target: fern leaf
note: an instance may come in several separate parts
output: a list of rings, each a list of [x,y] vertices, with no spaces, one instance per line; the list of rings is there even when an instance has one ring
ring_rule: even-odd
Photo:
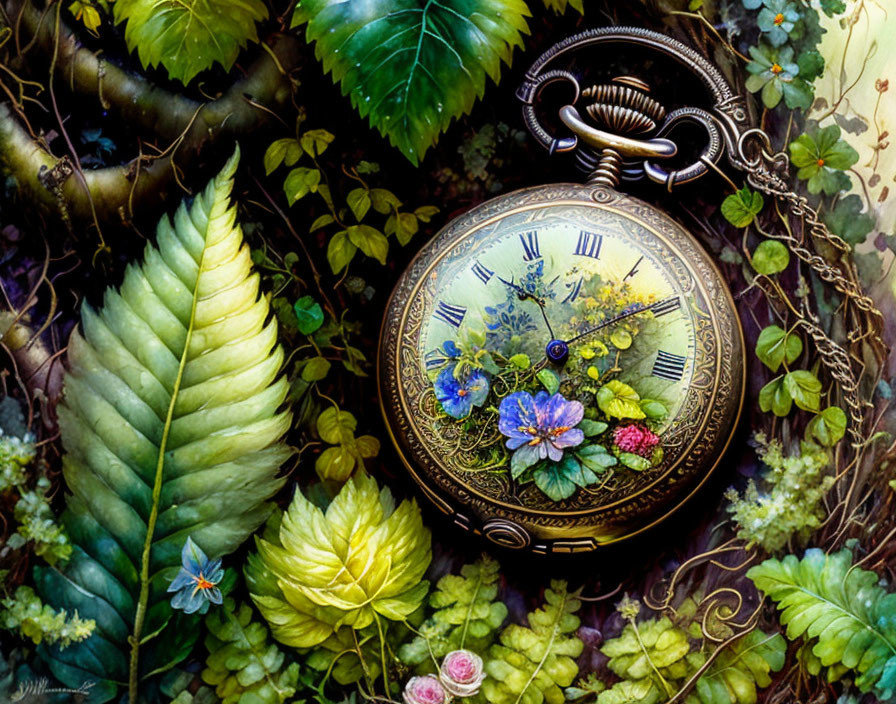
[[[286,379],[276,380],[283,358],[267,299],[258,295],[259,277],[251,272],[251,258],[229,201],[238,152],[192,204],[180,206],[172,221],[163,216],[157,231],[157,245],[147,245],[143,263],[128,266],[120,291],[107,290],[103,309],[83,308],[83,332],[72,335],[64,403],[59,407],[59,424],[66,453],[62,468],[70,492],[63,520],[75,549],[65,571],[38,569],[35,579],[43,596],[54,607],[96,621],[96,631],[86,640],[65,650],[43,649],[55,677],[73,687],[87,679],[101,681],[95,692],[97,702],[115,695],[116,682],[128,682],[133,694],[139,678],[169,668],[187,655],[197,636],[196,618],[173,613],[165,590],[178,569],[181,549],[189,535],[213,559],[235,550],[271,512],[267,501],[284,483],[275,473],[291,452],[279,440],[290,424],[290,413],[279,410],[289,389]]]
[[[144,67],[163,65],[172,79],[179,80],[186,85],[196,74],[217,62],[229,71],[241,50],[251,41],[258,42],[256,23],[268,17],[267,8],[261,0],[118,0],[113,4],[115,23],[126,22],[125,39],[130,50],[136,50]]]
[[[525,18],[530,14],[524,0],[369,0],[349,3],[344,0],[303,0],[299,5],[293,24],[307,21],[306,39],[316,42],[316,54],[345,95],[350,95],[353,106],[415,165],[455,118],[470,111],[476,99],[483,97],[486,76],[498,82],[502,62],[509,64],[514,46],[522,46],[521,34],[528,31]]]
[[[580,608],[579,591],[570,593],[565,582],[552,580],[550,589],[545,589],[545,606],[528,615],[529,628],[511,623],[501,632],[499,644],[491,646],[485,668],[488,676],[483,685],[482,691],[487,701],[495,704],[562,704],[565,700],[562,688],[571,685],[578,673],[578,667],[574,659],[580,655],[584,646],[576,634],[580,621],[575,612]]]
[[[478,652],[484,652],[492,643],[494,635],[503,623],[507,615],[507,608],[501,601],[497,601],[500,564],[484,553],[477,562],[463,566],[460,575],[447,575],[441,578],[429,599],[429,605],[435,610],[419,629],[421,634],[400,648],[398,655],[405,664],[420,665],[430,661],[430,651],[434,657],[440,659],[453,650],[466,648]]]
[[[280,704],[293,695],[297,687],[299,672],[299,663],[293,662],[284,668],[285,655],[273,644],[268,642],[268,631],[261,623],[253,622],[251,608],[244,604],[237,608],[233,599],[226,599],[222,608],[211,611],[205,619],[208,634],[205,641],[209,654],[202,677],[205,682],[216,687],[216,693],[224,704],[236,704],[244,700],[264,704]]]
[[[828,556],[819,549],[809,549],[801,560],[790,554],[782,560],[770,559],[750,569],[747,574],[759,590],[777,602],[782,625],[786,626],[787,637],[792,640],[803,637],[817,640],[811,650],[824,667],[840,665],[857,671],[856,685],[863,692],[875,691],[883,700],[889,698],[896,687],[896,594],[888,594],[879,584],[879,577],[874,572],[852,567],[852,553],[846,549]]]
[[[686,699],[686,704],[755,704],[758,700],[758,690],[771,684],[770,674],[783,668],[787,649],[785,639],[779,634],[769,635],[759,630],[755,630],[723,649],[710,668],[697,682],[694,694]]]

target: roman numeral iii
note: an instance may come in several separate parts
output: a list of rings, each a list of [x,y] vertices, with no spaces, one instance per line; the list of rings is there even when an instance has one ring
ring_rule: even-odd
[[[651,375],[672,381],[679,381],[683,376],[687,358],[684,356],[672,354],[659,349],[657,356]]]
[[[589,232],[582,230],[579,234],[575,251],[576,255],[589,257],[595,259],[599,258],[603,237],[594,233]]]
[[[473,272],[484,284],[488,284],[494,272],[481,264],[480,262],[476,261],[471,268]]]
[[[656,318],[673,312],[679,310],[681,306],[681,302],[679,297],[675,297],[660,302],[650,307],[650,309]]]
[[[519,234],[519,237],[524,250],[524,260],[528,262],[541,257],[537,231],[534,230]]]
[[[459,328],[467,311],[466,307],[449,304],[442,301],[438,301],[433,316],[438,319],[456,328]]]

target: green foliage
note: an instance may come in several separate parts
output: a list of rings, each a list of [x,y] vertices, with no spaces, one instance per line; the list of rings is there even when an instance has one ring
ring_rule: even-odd
[[[581,14],[584,14],[583,0],[543,0],[544,5],[547,9],[551,10],[556,14],[561,15],[565,13],[568,7],[571,7]]]
[[[875,228],[876,220],[873,211],[863,212],[863,205],[861,197],[855,194],[851,194],[838,199],[833,208],[825,216],[825,223],[832,232],[854,246],[863,242],[868,234]]]
[[[28,547],[52,566],[64,562],[69,558],[72,548],[64,530],[56,521],[47,496],[52,484],[43,472],[42,466],[29,470],[35,455],[33,444],[14,436],[5,436],[0,429],[0,495],[8,495],[16,502],[12,513],[18,528],[7,538],[6,547],[16,550]]]
[[[256,22],[267,18],[269,12],[262,0],[183,0],[177,3],[170,0],[117,0],[113,3],[115,23],[126,22],[125,39],[130,50],[136,50],[144,67],[162,64],[171,78],[187,84],[200,72],[219,62],[228,72],[233,65],[241,49],[245,48],[249,41],[257,42]]]
[[[809,421],[807,428],[807,434],[815,439],[823,446],[830,447],[836,444],[844,436],[847,424],[847,418],[845,412],[838,407],[832,406],[826,408]]]
[[[65,398],[58,411],[61,436],[66,452],[62,468],[70,493],[63,521],[75,547],[65,572],[40,568],[36,573],[37,588],[54,607],[78,612],[96,621],[96,632],[86,641],[63,651],[42,650],[56,678],[75,687],[88,678],[101,681],[94,691],[98,699],[114,696],[116,683],[166,670],[187,655],[198,634],[194,617],[173,614],[165,589],[179,569],[181,549],[188,535],[213,559],[232,552],[270,514],[268,500],[284,483],[275,473],[291,451],[278,440],[290,425],[290,413],[279,410],[289,389],[286,380],[277,378],[283,358],[266,296],[259,297],[258,281],[229,200],[238,159],[237,151],[207,188],[158,225],[156,245],[147,244],[143,263],[128,266],[120,291],[106,290],[105,306],[97,312],[86,302],[82,309],[83,333],[75,332],[69,346]],[[136,641],[153,634],[142,648]],[[136,667],[130,669],[128,650]]]
[[[791,160],[798,169],[797,175],[800,180],[807,180],[808,191],[813,194],[823,193],[833,195],[850,188],[850,177],[844,172],[858,161],[859,156],[855,149],[840,137],[841,131],[839,125],[831,125],[822,129],[801,134],[789,145]]]
[[[633,419],[637,420],[645,418],[646,414],[640,405],[640,395],[631,387],[618,380],[614,379],[601,386],[596,395],[598,406],[608,417],[619,419]]]
[[[728,195],[722,203],[721,208],[722,215],[735,227],[741,228],[749,226],[761,211],[764,205],[762,195],[746,186],[732,194]]]
[[[320,478],[326,480],[346,481],[355,470],[362,471],[364,467],[363,460],[377,455],[381,445],[375,437],[367,435],[355,438],[354,433],[357,427],[357,421],[351,413],[334,407],[329,407],[320,414],[316,423],[317,430],[321,440],[333,446],[324,450],[316,460],[315,467]]]
[[[767,470],[763,477],[765,489],[761,494],[754,480],[750,480],[743,498],[730,488],[726,496],[731,502],[727,509],[738,527],[736,534],[750,545],[759,544],[766,552],[776,552],[792,541],[804,543],[820,525],[825,515],[822,500],[834,481],[830,473],[830,458],[826,452],[813,443],[803,443],[799,451],[785,457],[781,444],[777,441],[767,442],[761,435],[756,437],[760,445],[757,451]]]
[[[293,307],[297,320],[298,330],[305,335],[310,335],[320,328],[324,320],[324,315],[321,306],[310,296],[307,295],[302,297],[295,302]]]
[[[791,331],[785,331],[777,325],[769,325],[761,331],[756,343],[755,352],[760,361],[776,373],[782,364],[791,364],[797,360],[802,353],[803,345],[801,338],[795,333]]]
[[[718,644],[704,638],[696,614],[696,602],[684,603],[674,621],[668,617],[636,620],[640,608],[637,602],[626,597],[616,608],[628,621],[621,634],[606,641],[600,651],[609,658],[608,667],[620,680],[599,692],[597,699],[598,704],[657,704],[673,697],[706,663]],[[695,688],[684,700],[688,704],[756,704],[758,689],[771,684],[770,672],[782,669],[786,652],[786,643],[779,634],[769,635],[756,630],[726,646],[697,680]]]
[[[9,630],[17,630],[22,636],[31,640],[36,644],[44,643],[55,644],[61,649],[88,638],[94,630],[96,625],[93,619],[81,619],[76,609],[69,618],[66,611],[56,611],[50,606],[43,603],[31,587],[22,585],[18,587],[13,596],[2,600],[3,609],[0,613],[0,627]]]
[[[398,654],[400,659],[407,664],[418,666],[430,661],[430,652],[438,661],[451,651],[464,648],[482,653],[492,644],[495,635],[507,616],[507,607],[498,598],[499,564],[485,553],[475,563],[464,565],[458,575],[447,575],[441,578],[429,598],[429,606],[434,610],[418,630],[420,634],[400,648]]]
[[[786,246],[780,242],[775,240],[763,240],[755,249],[752,256],[752,264],[754,269],[759,273],[763,275],[773,275],[781,272],[785,270],[789,264],[790,258],[790,253]]]
[[[811,86],[805,79],[800,77],[800,68],[798,63],[794,61],[794,50],[791,46],[776,47],[762,41],[758,46],[750,47],[749,51],[752,60],[747,64],[747,71],[751,74],[744,85],[752,93],[761,92],[761,99],[766,108],[775,108],[783,98],[788,108],[793,109],[801,108],[805,110],[811,106],[813,93]]]
[[[483,683],[482,692],[486,700],[492,704],[561,704],[565,701],[562,688],[571,685],[579,671],[575,660],[582,652],[583,644],[576,634],[580,621],[575,613],[580,608],[579,591],[569,592],[565,582],[553,580],[550,588],[545,590],[545,605],[528,615],[528,627],[510,623],[501,633],[500,642],[489,647],[485,670],[489,677]]]
[[[789,639],[806,638],[812,643],[812,653],[825,667],[840,665],[857,672],[855,683],[861,692],[873,692],[882,699],[889,699],[896,688],[896,594],[890,594],[880,584],[880,577],[874,572],[852,566],[852,553],[847,549],[828,555],[818,548],[806,550],[802,561],[794,555],[787,555],[783,560],[771,559],[751,568],[747,575],[760,591],[777,603],[781,622]]]
[[[387,488],[379,489],[375,480],[361,472],[347,482],[325,512],[312,503],[298,490],[277,531],[268,530],[264,538],[256,539],[258,554],[250,557],[246,572],[252,599],[269,624],[275,639],[293,647],[311,647],[321,644],[345,626],[360,631],[382,618],[403,621],[421,606],[430,586],[422,579],[431,559],[430,533],[424,526],[416,501],[404,501],[398,506]]]
[[[400,245],[405,246],[419,229],[421,222],[426,223],[439,211],[435,206],[421,206],[410,212],[401,211],[403,203],[395,194],[384,188],[372,187],[363,176],[379,171],[369,162],[362,162],[354,169],[343,169],[343,173],[354,183],[347,193],[344,207],[336,201],[318,158],[336,138],[323,128],[301,132],[302,117],[297,122],[297,137],[279,139],[270,144],[264,156],[265,171],[270,174],[281,165],[292,166],[305,156],[313,162],[312,166],[298,165],[288,173],[284,181],[284,191],[290,206],[313,192],[321,197],[329,212],[316,218],[308,231],[316,232],[334,224],[341,228],[328,240],[327,259],[333,273],[338,274],[346,268],[359,251],[385,265],[389,247],[388,238],[394,235]],[[372,211],[387,217],[379,228],[365,221]],[[297,307],[296,312],[301,321],[303,317]]]
[[[415,165],[455,118],[469,111],[485,89],[486,75],[497,83],[502,62],[509,64],[514,46],[521,46],[529,12],[523,0],[375,0],[363,3],[343,2],[335,0],[302,0],[292,24],[307,21],[306,38],[316,43],[316,55],[362,115]]]
[[[774,378],[760,390],[759,403],[761,410],[765,412],[771,411],[780,418],[789,415],[794,402],[801,409],[815,412],[819,411],[822,386],[820,381],[814,373],[806,370],[795,370]]]
[[[208,633],[204,641],[209,653],[202,676],[205,682],[216,687],[216,693],[224,704],[280,704],[294,695],[298,684],[299,665],[296,661],[285,666],[285,655],[275,645],[268,642],[268,631],[262,624],[252,620],[252,609],[244,604],[237,607],[233,599],[227,598],[221,608],[212,610],[204,619]]]

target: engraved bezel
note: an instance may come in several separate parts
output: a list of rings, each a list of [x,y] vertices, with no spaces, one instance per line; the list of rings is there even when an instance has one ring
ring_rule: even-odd
[[[709,256],[685,229],[660,210],[611,188],[574,184],[556,184],[520,190],[488,201],[451,221],[416,256],[398,282],[386,307],[380,339],[377,371],[381,405],[387,428],[407,469],[429,499],[460,526],[504,546],[541,553],[590,551],[638,534],[668,516],[698,490],[718,464],[738,423],[745,389],[744,340],[734,303],[723,277]],[[469,473],[461,478],[451,467],[456,462],[442,436],[425,421],[437,414],[437,404],[419,357],[419,338],[434,301],[433,270],[467,256],[471,247],[482,241],[484,226],[516,213],[561,205],[585,206],[601,217],[626,222],[641,247],[653,250],[673,276],[690,278],[708,315],[698,317],[694,371],[683,405],[669,437],[669,449],[659,471],[645,474],[643,480],[629,485],[624,495],[574,502],[559,509],[549,503],[523,506],[499,499],[501,489],[493,484],[495,474]]]

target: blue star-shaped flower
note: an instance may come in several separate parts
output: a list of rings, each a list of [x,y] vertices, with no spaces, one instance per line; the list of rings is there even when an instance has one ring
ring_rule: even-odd
[[[472,410],[473,406],[481,406],[485,401],[489,391],[489,384],[485,374],[481,371],[475,370],[461,380],[455,378],[453,365],[444,369],[436,379],[434,385],[436,396],[444,411],[453,418],[460,419],[466,418]]]
[[[182,550],[182,568],[166,590],[170,592],[176,592],[171,599],[172,608],[180,609],[187,613],[205,613],[208,609],[209,603],[222,604],[222,595],[217,586],[222,580],[224,573],[221,563],[221,559],[209,560],[203,550],[188,537]]]

